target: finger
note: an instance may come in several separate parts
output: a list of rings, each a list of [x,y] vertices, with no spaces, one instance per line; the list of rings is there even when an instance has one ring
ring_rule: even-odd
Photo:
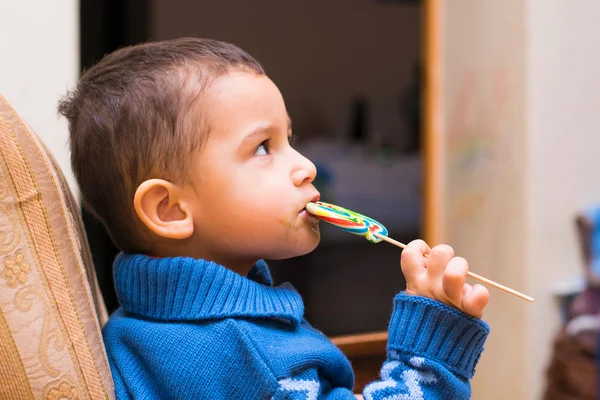
[[[430,253],[431,249],[427,244],[426,242],[420,239],[417,239],[412,241],[407,245],[406,249],[412,250],[414,249],[419,251],[421,255],[425,256],[425,255]]]
[[[401,265],[402,271],[407,280],[412,278],[424,271],[427,261],[423,255],[430,251],[429,247],[423,240],[414,240],[408,244],[408,246],[402,251],[401,258]]]
[[[443,245],[438,245],[433,248],[430,253],[429,258],[427,265],[427,269],[429,277],[438,277],[442,275],[446,267],[449,262],[454,256],[454,251],[451,246]]]
[[[445,295],[450,299],[452,303],[458,307],[460,307],[462,300],[464,286],[466,282],[466,275],[468,271],[468,263],[464,258],[456,257],[449,261],[442,277],[442,284]]]
[[[462,310],[467,314],[477,318],[481,318],[483,314],[483,310],[488,303],[490,295],[488,289],[481,285],[477,284],[472,287],[470,287],[466,290],[463,296],[462,303]]]

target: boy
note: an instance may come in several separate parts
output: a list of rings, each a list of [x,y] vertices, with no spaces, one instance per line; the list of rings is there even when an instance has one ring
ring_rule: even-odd
[[[303,301],[289,283],[273,287],[268,269],[262,259],[282,259],[312,252],[319,242],[319,221],[306,212],[305,205],[320,198],[312,183],[316,174],[314,165],[290,147],[291,125],[281,94],[256,60],[235,46],[213,40],[183,39],[124,48],[109,55],[83,75],[75,91],[60,106],[60,112],[68,118],[71,136],[72,165],[86,206],[103,222],[117,246],[123,251],[114,263],[115,283],[121,306],[102,331],[118,398],[239,399],[352,399],[353,375],[349,362],[337,348],[303,319]],[[389,329],[388,358],[381,371],[381,380],[366,386],[364,396],[369,399],[461,399],[470,397],[469,383],[489,329],[480,318],[490,295],[484,287],[464,284],[468,264],[445,245],[430,250],[423,241],[414,241],[402,253],[401,264],[408,288],[396,297]]]

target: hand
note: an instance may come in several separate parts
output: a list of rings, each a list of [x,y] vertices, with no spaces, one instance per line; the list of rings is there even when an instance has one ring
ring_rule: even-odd
[[[489,291],[484,287],[477,284],[473,286],[466,283],[466,277],[468,270],[468,263],[464,258],[454,257],[454,251],[450,246],[444,245],[435,246],[432,250],[423,240],[414,240],[403,251],[401,257],[401,267],[406,280],[406,293],[431,298],[454,307],[471,316],[478,318],[482,317],[484,308],[487,304],[489,299]],[[429,253],[429,258],[425,257]]]

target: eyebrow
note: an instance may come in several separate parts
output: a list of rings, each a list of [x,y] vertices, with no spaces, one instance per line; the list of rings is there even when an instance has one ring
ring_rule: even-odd
[[[274,130],[275,126],[272,124],[261,124],[244,137],[242,141],[242,145],[251,142],[255,141],[257,137],[262,137],[267,136]],[[290,132],[292,127],[292,123],[291,119],[288,114],[288,127],[287,131]]]

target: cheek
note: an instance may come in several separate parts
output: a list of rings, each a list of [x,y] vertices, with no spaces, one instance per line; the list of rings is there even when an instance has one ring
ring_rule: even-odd
[[[222,187],[218,195],[212,198],[208,216],[211,220],[216,221],[223,227],[227,227],[227,231],[235,231],[241,234],[258,233],[267,229],[272,229],[274,223],[284,215],[286,202],[279,197],[275,196],[270,196],[268,190],[261,189],[261,185],[248,185],[244,183],[236,184],[232,182],[226,187]]]
[[[227,224],[230,230],[235,223],[239,224],[238,230],[247,232],[252,225],[269,226],[273,229],[273,224],[290,224],[294,217],[294,209],[300,206],[296,203],[300,200],[294,194],[290,182],[285,180],[285,173],[278,173],[282,169],[273,167],[266,169],[248,167],[240,169],[224,170],[213,170],[212,179],[206,181],[199,193],[204,204],[208,205],[206,216],[212,220],[217,220],[222,224]]]
[[[242,180],[238,180],[235,187],[231,188],[231,192],[236,201],[242,204],[246,207],[259,211],[264,210],[272,210],[278,213],[295,207],[294,201],[299,201],[293,198],[293,194],[291,193],[289,183],[277,176],[265,174],[263,175],[255,175]]]
[[[263,193],[259,194],[250,194],[244,198],[242,205],[238,207],[238,218],[236,218],[239,224],[237,228],[240,232],[249,233],[253,235],[257,238],[268,238],[279,237],[285,234],[286,231],[293,227],[294,221],[288,202],[280,196],[265,197]]]

